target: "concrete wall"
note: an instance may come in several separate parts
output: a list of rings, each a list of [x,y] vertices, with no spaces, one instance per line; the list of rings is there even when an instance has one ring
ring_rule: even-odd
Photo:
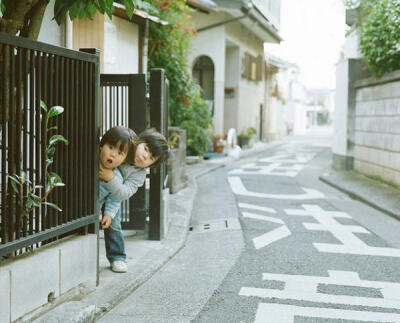
[[[210,57],[214,64],[215,69],[214,72],[214,111],[213,124],[215,133],[223,133],[224,103],[225,68],[225,31],[224,26],[221,26],[200,32],[194,40],[192,50],[188,58],[188,62],[190,67],[190,74],[197,58],[203,55]]]
[[[365,77],[370,74],[361,60],[351,59],[347,59],[339,62],[336,67],[336,80],[335,103],[334,134],[336,134],[334,137],[332,149],[333,155],[333,168],[340,170],[346,170],[353,169],[354,146],[355,138],[355,126],[356,92],[354,85],[355,82]]]
[[[138,25],[113,15],[112,21],[106,16],[105,16],[104,27],[104,73],[114,73],[119,74],[138,73],[139,69],[139,27]]]
[[[240,71],[240,51],[239,47],[235,46],[230,46],[226,48],[226,58],[225,81],[225,88],[233,89],[234,93],[233,96],[229,97],[225,96],[224,101],[224,133],[227,133],[230,128],[235,128],[237,131],[238,123],[239,97],[240,95],[239,89]]]
[[[32,315],[41,307],[49,303],[49,298],[55,297],[56,299],[80,284],[86,284],[90,288],[95,287],[97,276],[97,235],[76,236],[48,246],[7,261],[3,262],[0,266],[0,323],[10,322],[27,315]]]
[[[53,18],[54,16],[54,8],[55,0],[50,0],[50,1],[46,8],[38,38],[38,42],[39,41],[51,44],[57,46],[65,46],[64,32],[65,28],[63,23],[60,27]]]
[[[356,90],[355,131],[354,169],[369,176],[376,176],[387,182],[400,186],[400,79],[400,70],[384,76],[380,79],[371,78],[361,80],[355,83]]]

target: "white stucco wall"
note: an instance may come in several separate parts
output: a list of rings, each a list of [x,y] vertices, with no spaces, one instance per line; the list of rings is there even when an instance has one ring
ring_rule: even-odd
[[[213,61],[215,70],[214,71],[214,111],[213,124],[215,133],[223,133],[224,103],[225,66],[225,30],[223,26],[214,28],[199,33],[193,42],[192,50],[188,58],[188,62],[190,67],[190,74],[194,63],[197,57],[204,55],[208,56]]]
[[[105,15],[104,34],[104,73],[126,74],[131,73],[138,73],[139,67],[139,26],[114,15],[112,21]]]
[[[360,58],[363,56],[361,52],[360,51],[359,45],[360,41],[360,32],[358,28],[352,31],[348,34],[346,38],[344,50],[345,58]]]
[[[41,27],[38,38],[38,41],[48,43],[53,45],[65,47],[64,32],[64,25],[59,26],[54,19],[52,20],[54,16],[54,8],[55,0],[51,0],[47,6],[43,19]]]
[[[226,57],[225,80],[225,88],[229,88],[234,90],[234,94],[233,97],[224,97],[224,133],[227,133],[230,128],[235,128],[237,132],[238,122],[238,116],[239,98],[240,94],[239,90],[240,70],[240,51],[239,47],[230,46],[226,48]]]
[[[349,75],[349,60],[345,60],[339,62],[336,66],[336,81],[335,104],[335,117],[333,122],[335,135],[333,138],[332,153],[342,156],[348,156],[347,144],[348,136],[347,137],[348,125],[347,126],[348,118],[348,97]]]
[[[248,30],[243,27],[240,23],[227,24],[226,31],[226,36],[230,43],[236,44],[240,49],[239,67],[237,73],[239,82],[238,83],[238,91],[239,99],[238,103],[237,130],[238,133],[245,132],[248,127],[254,127],[258,132],[260,125],[260,105],[265,104],[264,87],[264,81],[252,81],[242,78],[242,66],[244,57],[246,52],[257,58],[260,55],[264,55],[263,42]]]

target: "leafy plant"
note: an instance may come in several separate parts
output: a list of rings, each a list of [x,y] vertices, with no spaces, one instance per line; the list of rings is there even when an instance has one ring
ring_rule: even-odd
[[[154,1],[146,0],[149,3],[153,4],[153,9],[149,13],[157,16],[161,19],[168,22],[168,25],[154,24],[150,24],[149,51],[149,68],[163,68],[169,81],[170,86],[169,105],[170,109],[169,116],[169,125],[176,126],[186,129],[187,133],[187,146],[188,154],[193,155],[203,155],[208,149],[210,138],[208,131],[211,125],[211,116],[208,107],[202,98],[200,87],[192,80],[188,70],[188,64],[187,59],[192,40],[196,33],[195,29],[190,20],[190,10],[187,6],[184,0],[177,0],[173,1],[165,0],[158,0]]]
[[[45,188],[44,186],[35,184],[30,181],[26,172],[22,171],[21,174],[9,175],[8,176],[11,185],[17,197],[17,199],[21,208],[20,220],[31,212],[34,208],[39,207],[43,204],[52,207],[58,211],[62,211],[56,204],[46,201],[48,195],[52,192],[54,188],[63,186],[65,185],[57,173],[48,171],[49,166],[54,162],[54,157],[57,143],[62,143],[68,146],[68,142],[62,135],[56,134],[51,136],[46,144],[45,155],[45,167],[44,176],[46,180]],[[60,115],[65,110],[60,106],[54,106],[49,109],[43,101],[41,101],[41,107],[44,111],[45,117],[45,131],[48,133],[53,130],[57,130],[57,126],[50,126],[50,120],[56,116]],[[44,187],[44,191],[41,195],[41,193]]]
[[[370,70],[377,76],[399,69],[400,69],[400,0],[345,0],[344,3],[348,8],[357,8],[359,13],[355,27],[360,27],[360,49],[364,56],[365,61]]]
[[[381,0],[371,11],[365,23],[361,24],[361,30],[360,51],[364,54],[366,63],[371,70],[378,76],[395,70],[400,69],[400,0]]]

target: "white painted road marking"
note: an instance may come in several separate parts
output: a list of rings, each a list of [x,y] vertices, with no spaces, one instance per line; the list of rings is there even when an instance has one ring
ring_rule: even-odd
[[[256,249],[260,249],[274,242],[282,239],[290,235],[291,233],[289,229],[288,229],[285,225],[278,228],[264,234],[253,239],[253,242]]]
[[[252,209],[255,210],[264,211],[270,213],[276,213],[276,211],[275,210],[271,208],[263,207],[257,205],[245,203],[240,203],[238,204],[240,208]]]
[[[343,244],[313,243],[314,247],[320,252],[349,254],[394,257],[400,257],[400,249],[393,248],[377,247],[370,246],[358,238],[354,233],[363,233],[370,234],[372,233],[360,226],[344,225],[338,222],[335,218],[353,218],[346,213],[335,211],[326,211],[317,205],[302,204],[303,210],[297,209],[285,209],[285,212],[290,215],[303,216],[311,216],[316,219],[319,223],[303,223],[307,230],[312,230],[327,231],[332,233]]]
[[[311,318],[339,319],[346,320],[366,321],[369,322],[373,321],[376,322],[391,322],[396,323],[400,322],[400,314],[392,313],[387,313],[364,311],[359,311],[338,309],[326,308],[304,307],[291,305],[275,304],[270,304],[260,303],[258,306],[255,320],[254,323],[294,323],[296,316]]]
[[[285,224],[283,220],[273,217],[262,215],[246,212],[242,212],[243,216],[243,217],[248,218],[264,221],[277,223],[281,224]]]
[[[314,158],[316,154],[314,153],[308,153],[304,152],[302,153],[298,152],[300,153],[288,153],[280,154],[257,160],[260,162],[270,162],[289,163],[306,163],[310,161]],[[294,159],[288,158],[289,157],[294,157]]]
[[[241,175],[239,174],[248,175],[262,175],[281,176],[294,177],[303,169],[304,165],[299,164],[295,164],[290,166],[283,166],[282,163],[273,163],[269,165],[257,165],[258,164],[254,163],[243,165],[238,169],[235,169],[227,173],[232,174]]]
[[[241,288],[239,295],[244,296],[251,296],[267,298],[276,298],[284,300],[310,301],[321,303],[342,304],[349,305],[379,307],[384,308],[400,308],[400,284],[396,283],[376,281],[370,281],[360,280],[357,272],[335,271],[329,271],[329,277],[324,277],[297,275],[290,275],[267,273],[263,273],[263,279],[268,280],[281,281],[286,284],[283,290],[261,288],[245,287]],[[318,285],[321,284],[374,288],[382,294],[383,298],[364,297],[343,295],[333,295],[318,292]]]
[[[324,194],[316,190],[312,189],[302,188],[306,193],[302,194],[270,194],[255,192],[250,191],[245,188],[242,181],[240,177],[228,177],[228,181],[234,194],[239,195],[247,196],[264,198],[273,199],[298,200],[316,199],[325,198]]]

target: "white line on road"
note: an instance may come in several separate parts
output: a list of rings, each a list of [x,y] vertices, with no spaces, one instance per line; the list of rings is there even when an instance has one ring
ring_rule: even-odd
[[[274,209],[265,207],[258,206],[253,204],[243,203],[238,203],[239,207],[242,208],[250,209],[264,211],[270,213],[276,213],[276,211]]]
[[[289,229],[288,229],[285,225],[264,234],[253,239],[253,242],[256,249],[259,249],[264,247],[274,242],[282,239],[290,235],[291,233]]]
[[[274,199],[297,200],[317,199],[324,198],[324,194],[316,190],[312,189],[302,188],[305,192],[304,194],[270,194],[255,192],[250,191],[245,188],[242,181],[240,177],[228,177],[228,181],[234,194],[247,196],[265,198]]]
[[[294,323],[296,316],[311,318],[321,318],[332,319],[353,320],[370,322],[372,321],[377,322],[392,322],[396,323],[400,322],[400,314],[392,313],[387,313],[364,311],[360,311],[337,309],[328,308],[304,307],[292,305],[259,303],[254,323]]]
[[[262,215],[246,212],[242,212],[244,217],[247,218],[249,218],[259,220],[270,222],[278,223],[281,224],[285,224],[284,221],[283,221],[280,219],[268,216]]]

